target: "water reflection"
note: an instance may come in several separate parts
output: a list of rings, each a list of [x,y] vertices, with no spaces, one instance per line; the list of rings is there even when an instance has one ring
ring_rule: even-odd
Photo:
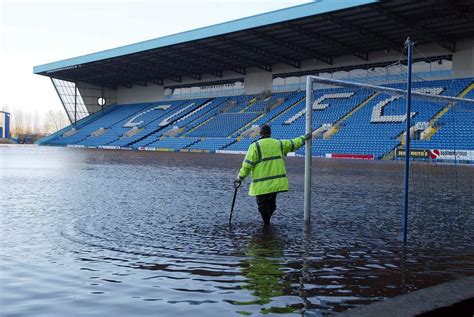
[[[242,288],[251,291],[251,295],[256,298],[248,301],[234,301],[233,304],[241,306],[252,305],[258,305],[263,306],[260,311],[262,313],[286,313],[294,311],[296,308],[287,306],[283,307],[272,306],[268,307],[266,305],[272,302],[272,298],[285,295],[291,287],[290,283],[285,279],[284,264],[282,261],[283,251],[282,247],[284,242],[280,240],[277,229],[273,226],[262,226],[251,238],[248,243],[245,254],[248,258],[242,262],[242,273],[245,278],[245,282]],[[251,313],[242,309],[241,314]]]
[[[474,270],[474,218],[472,197],[474,167],[459,168],[458,187],[441,167],[420,176],[420,186],[414,187],[416,202],[410,214],[409,246],[405,250],[400,247],[401,217],[402,165],[390,163],[314,160],[313,222],[311,227],[304,227],[302,209],[303,159],[287,158],[287,165],[291,190],[282,195],[271,227],[263,229],[253,199],[245,194],[245,187],[239,192],[230,230],[228,224],[233,178],[243,157],[200,154],[99,151],[56,148],[18,149],[0,149],[0,181],[9,187],[0,207],[0,268],[0,297],[2,313],[21,316],[86,315],[146,316],[159,314],[165,316],[229,316],[243,314],[260,315],[270,313],[325,315],[471,274]],[[441,181],[430,183],[439,168]]]

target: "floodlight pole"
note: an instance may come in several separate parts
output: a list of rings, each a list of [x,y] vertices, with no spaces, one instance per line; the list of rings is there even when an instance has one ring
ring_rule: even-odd
[[[403,223],[403,245],[406,245],[407,239],[408,206],[409,186],[409,175],[410,153],[410,148],[411,108],[411,94],[412,72],[412,50],[414,44],[412,40],[408,37],[405,44],[408,50],[408,59],[407,64],[408,68],[407,79],[406,106],[406,124],[405,147],[405,159],[404,182],[404,200]]]
[[[312,139],[310,139],[305,141],[305,167],[304,190],[304,220],[307,225],[310,221],[311,207],[311,180],[312,173],[311,169],[312,157]],[[305,127],[306,134],[312,133],[312,115],[313,85],[313,81],[311,76],[307,76],[306,83],[306,129]]]

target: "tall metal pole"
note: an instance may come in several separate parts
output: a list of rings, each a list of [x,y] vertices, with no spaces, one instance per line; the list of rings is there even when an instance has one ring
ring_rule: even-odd
[[[408,208],[409,186],[409,174],[410,152],[410,148],[411,108],[411,93],[412,71],[412,50],[414,44],[412,40],[408,37],[405,44],[408,50],[408,60],[407,64],[408,68],[407,81],[406,109],[406,125],[405,148],[405,153],[404,188],[404,202],[403,225],[403,245],[406,245],[407,239]]]
[[[310,223],[311,205],[311,178],[312,174],[311,170],[312,156],[312,139],[306,141],[305,146],[305,168],[304,191],[304,220],[306,223]],[[313,89],[313,84],[311,76],[307,76],[306,83],[306,134],[312,133],[312,111]]]

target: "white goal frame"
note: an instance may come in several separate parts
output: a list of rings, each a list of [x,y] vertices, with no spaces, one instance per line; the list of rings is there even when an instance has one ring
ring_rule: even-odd
[[[391,95],[408,97],[408,91],[406,90],[360,83],[342,80],[325,78],[317,76],[307,76],[306,83],[306,134],[313,132],[312,120],[313,89],[313,84],[316,83],[339,87],[347,87],[361,89],[367,89]],[[312,175],[312,139],[306,141],[305,148],[305,166],[304,189],[304,220],[306,224],[309,224],[311,219],[311,197]],[[410,91],[411,97],[417,99],[429,100],[437,102],[452,103],[464,102],[474,107],[474,99],[469,99],[416,92],[417,91]]]

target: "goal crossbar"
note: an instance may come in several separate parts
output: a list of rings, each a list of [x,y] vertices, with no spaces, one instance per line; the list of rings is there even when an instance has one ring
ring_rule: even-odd
[[[392,95],[401,96],[406,96],[407,92],[406,90],[374,85],[359,83],[336,79],[332,79],[315,76],[308,76],[311,82],[335,86],[351,87],[352,88],[367,89]],[[455,102],[457,103],[462,102],[474,105],[474,99],[470,99],[455,97],[438,95],[412,91],[411,94],[412,98],[435,101],[438,102]]]

